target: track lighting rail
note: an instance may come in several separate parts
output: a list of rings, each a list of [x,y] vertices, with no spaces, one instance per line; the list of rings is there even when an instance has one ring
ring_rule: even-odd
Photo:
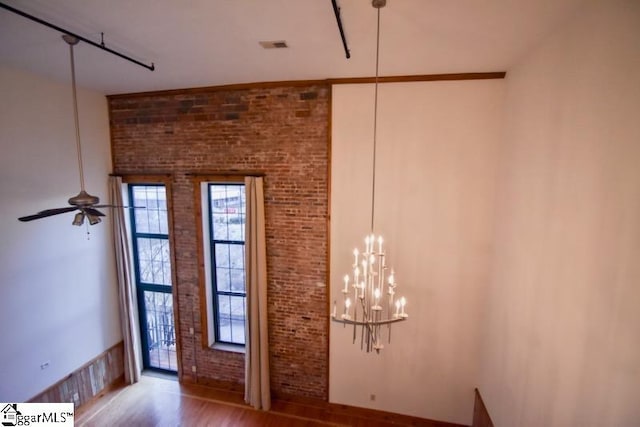
[[[343,45],[345,52],[346,58],[349,59],[351,55],[350,56],[350,51],[347,45],[346,37],[345,36],[341,19],[340,14],[340,9],[337,4],[336,0],[332,0],[333,9],[336,17],[338,27]]]
[[[84,42],[117,56],[154,72],[155,68],[154,62],[151,66],[105,46],[103,39],[100,44],[79,35],[73,32],[37,17],[0,2],[0,7],[14,13],[60,32],[74,37]]]

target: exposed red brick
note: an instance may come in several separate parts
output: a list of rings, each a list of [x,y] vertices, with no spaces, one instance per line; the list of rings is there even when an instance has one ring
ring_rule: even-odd
[[[181,93],[109,98],[114,171],[118,173],[146,174],[171,172],[174,178],[172,189],[177,282],[175,286],[179,302],[178,338],[181,344],[185,381],[240,384],[244,381],[244,355],[202,348],[197,253],[201,237],[196,235],[197,220],[193,207],[194,189],[188,173],[207,172],[260,171],[265,173],[265,193],[270,341],[271,389],[278,394],[327,399],[328,345],[326,288],[318,287],[316,283],[326,283],[328,192],[328,159],[329,85],[312,85],[217,91],[193,94]],[[192,326],[196,332],[195,339],[188,331]],[[195,364],[198,373],[190,372]]]

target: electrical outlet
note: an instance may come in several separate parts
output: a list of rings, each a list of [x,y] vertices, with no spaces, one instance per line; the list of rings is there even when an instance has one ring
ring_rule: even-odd
[[[371,401],[375,401],[376,399],[376,395],[374,394],[370,394],[370,399]]]
[[[49,367],[50,363],[50,361],[47,361],[43,362],[40,366],[41,370],[43,370]]]
[[[194,364],[192,367],[192,372],[194,372],[194,374],[197,370],[196,366]]]

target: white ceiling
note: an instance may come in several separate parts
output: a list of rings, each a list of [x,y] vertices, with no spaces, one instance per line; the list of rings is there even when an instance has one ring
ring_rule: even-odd
[[[109,94],[125,93],[255,82],[373,76],[375,72],[375,46],[376,12],[369,0],[338,0],[351,58],[346,60],[330,0],[0,0],[9,5],[98,42],[103,31],[106,45],[146,63],[155,63],[156,70],[152,72],[84,43],[77,45],[75,53],[78,84]],[[505,71],[527,50],[574,12],[585,0],[388,0],[387,6],[381,10],[380,75],[392,75]],[[0,8],[0,64],[66,81],[70,79],[68,48],[57,32]],[[286,40],[290,48],[264,50],[258,42],[265,40]]]

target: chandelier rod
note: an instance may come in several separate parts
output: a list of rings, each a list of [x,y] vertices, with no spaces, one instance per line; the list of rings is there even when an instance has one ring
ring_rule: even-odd
[[[394,271],[387,275],[386,256],[383,246],[383,237],[378,235],[376,248],[376,237],[373,232],[375,221],[376,168],[377,146],[377,125],[379,74],[380,29],[380,8],[386,6],[386,0],[372,0],[373,7],[377,8],[376,65],[374,95],[373,145],[372,158],[373,163],[371,195],[371,234],[365,237],[365,250],[361,253],[356,248],[353,252],[354,257],[353,270],[353,284],[349,287],[350,277],[347,273],[344,277],[344,287],[342,291],[344,303],[343,313],[338,317],[337,310],[337,303],[334,299],[333,311],[331,317],[333,321],[341,323],[345,326],[353,324],[353,342],[355,343],[357,335],[356,327],[361,327],[360,333],[361,349],[370,352],[374,349],[378,354],[382,348],[382,327],[386,326],[389,342],[391,338],[391,324],[405,320],[409,317],[405,311],[406,299],[402,297],[394,302],[394,298],[398,284],[394,278]],[[349,309],[352,305],[350,295],[353,291],[354,300],[353,311]],[[363,259],[359,262],[360,253]],[[395,305],[395,313],[392,312]]]
[[[385,2],[379,5],[374,2],[374,6],[377,10],[377,25],[376,48],[376,59],[374,101],[373,148],[373,161],[372,184],[371,211],[371,231],[373,234],[374,228],[375,197],[376,181],[376,160],[377,138],[377,122],[378,100],[379,65],[380,26],[380,8],[383,7]]]

